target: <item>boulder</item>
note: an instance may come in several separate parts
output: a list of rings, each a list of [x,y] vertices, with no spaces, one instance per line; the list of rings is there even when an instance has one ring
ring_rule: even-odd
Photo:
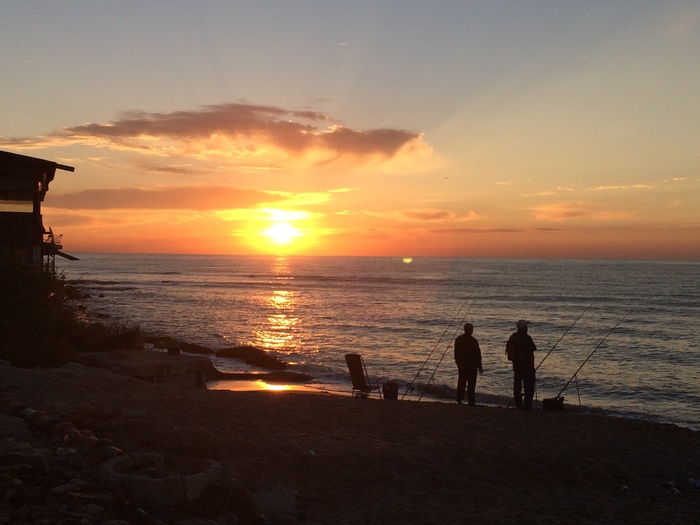
[[[238,359],[243,360],[247,364],[261,368],[271,370],[282,370],[286,369],[288,365],[283,359],[269,354],[264,350],[250,346],[244,345],[225,348],[216,351],[216,357],[221,357]]]

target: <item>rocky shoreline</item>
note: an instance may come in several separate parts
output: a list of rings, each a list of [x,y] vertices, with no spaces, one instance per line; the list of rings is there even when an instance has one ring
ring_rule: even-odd
[[[242,483],[226,475],[221,464],[214,460],[192,461],[168,458],[156,451],[137,450],[129,452],[120,448],[110,439],[98,436],[93,430],[79,429],[75,423],[33,408],[18,399],[9,397],[0,394],[0,493],[4,497],[0,506],[0,523],[15,524],[92,524],[125,525],[133,523],[195,525],[273,522],[255,502]],[[115,408],[108,411],[91,406],[87,399],[68,412],[69,418],[98,430],[117,429],[128,432],[129,427],[146,425],[149,418],[147,411],[139,408]],[[26,379],[36,373],[38,382],[43,374],[79,376],[101,374],[104,379],[112,379],[113,372],[104,372],[70,363],[54,371],[28,371],[13,369],[4,363],[0,365],[5,377],[20,374]],[[275,502],[273,512],[279,514],[279,502]],[[264,493],[257,498],[264,501],[270,494]]]

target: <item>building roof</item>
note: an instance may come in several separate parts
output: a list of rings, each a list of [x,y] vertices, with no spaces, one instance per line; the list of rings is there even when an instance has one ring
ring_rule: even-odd
[[[4,151],[0,151],[0,177],[11,178],[31,178],[41,182],[41,200],[43,200],[46,192],[48,191],[49,184],[54,178],[57,169],[73,172],[75,168],[71,166],[62,165],[55,162]]]

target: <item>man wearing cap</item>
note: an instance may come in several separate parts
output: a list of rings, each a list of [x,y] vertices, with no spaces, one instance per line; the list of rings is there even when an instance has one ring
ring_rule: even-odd
[[[457,403],[461,405],[466,389],[469,406],[475,406],[475,387],[477,375],[477,369],[481,374],[483,371],[480,348],[478,342],[473,336],[473,325],[470,323],[465,323],[464,328],[464,333],[456,338],[454,344],[454,351],[455,361],[458,367]]]
[[[531,411],[534,394],[535,384],[535,376],[534,353],[536,347],[531,337],[528,333],[528,327],[529,321],[520,319],[516,324],[517,331],[510,336],[508,344],[514,346],[517,350],[512,360],[514,375],[514,390],[513,392],[516,409],[520,410]],[[523,386],[524,388],[524,399],[523,396]]]

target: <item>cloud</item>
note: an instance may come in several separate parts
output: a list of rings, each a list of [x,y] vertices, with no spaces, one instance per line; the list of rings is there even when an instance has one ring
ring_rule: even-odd
[[[555,188],[550,190],[544,190],[540,192],[526,193],[521,196],[526,197],[548,197],[552,196],[557,195],[564,192],[570,192],[574,191],[572,188],[559,186]]]
[[[160,166],[148,164],[143,164],[140,166],[144,171],[155,174],[178,175],[192,175],[204,173],[204,170],[197,169],[190,165],[176,165]]]
[[[454,212],[437,209],[410,209],[408,210],[398,210],[386,212],[364,211],[362,213],[368,216],[378,218],[414,222],[441,222],[451,220],[456,221],[475,220],[480,218],[475,212],[471,211],[466,216],[461,216]]]
[[[617,185],[599,186],[588,188],[584,188],[583,191],[610,191],[632,189],[653,189],[654,187],[653,185],[645,184],[635,184],[631,185]]]
[[[614,185],[598,186],[586,188],[582,188],[577,191],[593,192],[630,190],[649,189],[653,189],[654,185],[640,183],[639,184],[621,185]],[[558,186],[553,189],[545,190],[538,192],[523,193],[522,197],[549,197],[561,194],[562,193],[568,193],[576,191],[575,189],[571,187]]]
[[[66,212],[65,210],[54,212],[54,207],[46,206],[42,208],[42,210],[45,216],[50,214],[51,222],[52,223],[60,224],[64,229],[67,226],[84,226],[96,223],[95,217],[91,215],[71,212]]]
[[[280,199],[266,192],[218,187],[192,186],[182,186],[180,187],[157,187],[139,188],[135,187],[119,188],[93,189],[59,195],[52,195],[47,198],[47,206],[53,208],[79,210],[138,209],[143,210],[210,210],[236,208],[246,208],[266,203],[276,202]]]
[[[224,221],[256,220],[261,221],[284,222],[305,221],[311,219],[318,219],[325,215],[318,212],[311,212],[304,210],[288,210],[268,208],[264,208],[250,209],[240,208],[236,209],[218,210],[214,211],[214,216]]]
[[[378,164],[398,157],[425,156],[432,153],[432,148],[424,142],[421,133],[391,128],[367,130],[349,129],[321,112],[286,110],[278,107],[237,103],[204,106],[198,110],[163,113],[136,111],[125,113],[115,120],[107,123],[92,123],[64,128],[52,133],[34,138],[2,138],[0,145],[22,149],[79,144],[164,157],[176,156],[200,159],[217,159],[250,167],[301,167],[342,162],[349,164]]]
[[[383,219],[389,219],[403,221],[419,222],[432,221],[442,221],[451,219],[455,217],[455,213],[442,210],[426,209],[418,209],[414,210],[398,210],[385,212],[381,212],[365,210],[361,214],[372,217]]]
[[[522,228],[446,228],[444,229],[435,229],[429,230],[429,233],[434,234],[475,234],[498,233],[518,233],[525,232],[530,230]]]
[[[310,206],[323,204],[331,201],[332,194],[349,192],[354,190],[348,188],[338,188],[336,189],[322,190],[315,192],[294,193],[277,191],[269,191],[269,195],[274,195],[278,197],[277,201],[279,206]]]
[[[563,220],[587,217],[593,216],[593,209],[594,205],[592,203],[578,202],[574,203],[559,203],[543,205],[531,208],[535,215],[535,219],[540,220]]]
[[[624,219],[636,216],[635,212],[600,210],[596,204],[589,202],[579,202],[557,203],[538,206],[531,209],[536,220],[547,220],[560,221],[585,218],[599,220]]]
[[[442,221],[454,218],[455,213],[442,210],[421,209],[423,210],[408,210],[400,212],[400,215],[409,220],[422,222],[427,221]]]

